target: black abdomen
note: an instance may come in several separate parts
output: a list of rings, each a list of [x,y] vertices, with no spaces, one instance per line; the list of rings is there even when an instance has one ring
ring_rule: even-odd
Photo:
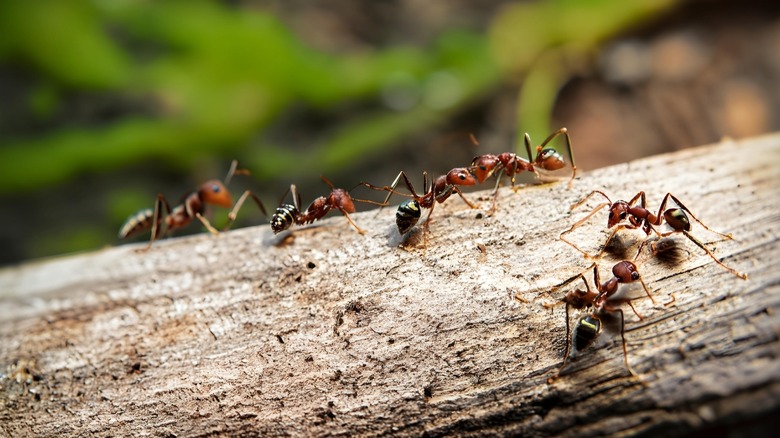
[[[275,234],[285,230],[295,223],[296,219],[300,214],[298,210],[294,205],[286,204],[281,204],[275,211],[271,219],[271,227]]]
[[[399,205],[396,214],[396,223],[399,231],[402,235],[409,231],[418,221],[421,216],[421,211],[419,203],[415,200],[406,200]]]
[[[578,323],[574,342],[577,350],[579,351],[586,348],[593,343],[598,336],[601,330],[601,322],[597,317],[590,315],[581,319]]]

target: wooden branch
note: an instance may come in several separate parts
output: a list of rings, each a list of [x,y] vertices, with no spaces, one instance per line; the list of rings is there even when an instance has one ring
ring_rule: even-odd
[[[587,436],[606,434],[682,432],[738,424],[780,408],[780,292],[779,245],[780,134],[737,142],[732,141],[645,159],[588,173],[573,182],[525,187],[515,193],[501,188],[496,216],[485,219],[456,199],[436,207],[425,247],[400,247],[392,209],[353,215],[367,235],[361,236],[340,216],[294,231],[292,239],[274,237],[266,226],[157,242],[148,253],[135,252],[143,243],[6,268],[0,272],[0,429],[9,436],[81,435],[154,436],[252,435],[404,435],[499,434]],[[639,257],[639,268],[660,304],[639,297],[634,302],[644,321],[625,311],[628,360],[640,377],[632,379],[624,366],[619,332],[605,329],[595,346],[578,353],[557,381],[546,383],[562,363],[565,342],[564,306],[545,309],[566,291],[548,292],[552,286],[586,269],[590,262],[557,237],[588,210],[568,207],[595,188],[626,200],[642,189],[654,209],[668,191],[674,193],[705,223],[736,238],[709,245],[725,263],[751,275],[745,282],[723,269],[683,236],[673,237],[673,258]],[[581,246],[595,251],[608,234],[603,210],[569,236]],[[644,235],[640,230],[623,230],[618,235],[630,258]],[[621,254],[608,254],[599,262],[604,276]],[[707,242],[718,238],[695,223],[692,233]],[[469,195],[489,208],[489,191]],[[627,294],[642,297],[641,286],[627,285]],[[674,295],[676,304],[663,306]]]

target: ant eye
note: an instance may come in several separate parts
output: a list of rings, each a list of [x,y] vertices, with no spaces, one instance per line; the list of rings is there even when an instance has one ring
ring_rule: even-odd
[[[622,212],[620,215],[620,219],[625,219],[626,215],[627,215],[626,212]]]
[[[479,170],[486,171],[486,166],[484,165],[478,167],[481,169]]]
[[[459,177],[460,180],[466,180],[466,176],[462,174],[460,174]]]
[[[212,187],[212,191],[215,193],[219,193],[220,189],[221,188],[217,185],[213,185]]]

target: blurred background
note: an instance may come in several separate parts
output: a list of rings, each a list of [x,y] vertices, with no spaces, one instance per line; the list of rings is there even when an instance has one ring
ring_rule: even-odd
[[[640,157],[713,142],[723,137],[753,136],[780,129],[780,1],[573,0],[529,1],[402,0],[366,1],[285,0],[179,1],[112,0],[108,1],[2,0],[0,12],[0,264],[118,244],[116,232],[128,216],[152,205],[157,192],[175,203],[205,180],[223,177],[234,158],[253,175],[235,177],[230,186],[236,196],[244,189],[254,190],[272,210],[291,183],[297,184],[305,204],[330,190],[318,178],[324,174],[338,186],[350,189],[360,180],[388,185],[401,169],[407,171],[421,190],[423,169],[437,175],[469,163],[474,155],[516,150],[525,131],[537,144],[562,125],[570,129],[578,168],[587,170]],[[247,204],[239,215],[239,226],[267,223],[254,205]],[[357,197],[382,199],[360,187],[352,193]],[[212,221],[220,227],[227,212],[217,208]],[[478,147],[468,139],[471,132],[481,141]],[[198,223],[185,232],[204,232]]]

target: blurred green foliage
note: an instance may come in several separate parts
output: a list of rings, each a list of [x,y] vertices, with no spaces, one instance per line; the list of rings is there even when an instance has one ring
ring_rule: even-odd
[[[575,65],[590,56],[602,41],[669,6],[675,0],[561,0],[512,4],[498,10],[487,34],[456,29],[445,30],[428,46],[393,46],[352,52],[328,53],[308,47],[279,19],[261,10],[232,7],[225,3],[195,0],[156,2],[137,0],[85,1],[35,0],[4,0],[0,7],[0,64],[25,71],[31,82],[22,112],[44,121],[61,116],[66,122],[44,130],[0,133],[0,195],[12,195],[55,186],[79,175],[104,173],[153,158],[167,166],[186,168],[208,156],[236,157],[260,179],[279,179],[291,168],[306,174],[333,173],[364,156],[392,147],[397,141],[444,123],[468,105],[489,95],[507,81],[525,81],[518,107],[518,140],[526,130],[535,140],[544,138],[553,128],[548,121],[556,93]],[[314,138],[304,154],[271,141],[261,134],[289,109],[302,107],[324,112],[351,105],[360,109],[328,129],[326,138]],[[68,120],[62,113],[69,97],[80,94],[132,103],[126,111],[98,123]],[[51,238],[51,242],[74,240],[91,244],[95,241],[80,230],[68,238]],[[131,190],[111,204],[112,211],[139,195]]]
[[[41,112],[56,104],[56,95],[71,90],[99,90],[122,97],[128,94],[142,96],[154,104],[151,116],[130,114],[103,127],[69,127],[35,136],[5,140],[0,155],[0,192],[14,192],[54,184],[83,171],[107,171],[150,156],[178,161],[216,150],[234,150],[243,145],[285,109],[296,103],[324,109],[344,101],[374,98],[392,78],[402,72],[420,82],[443,70],[454,75],[465,99],[498,82],[498,70],[488,55],[484,38],[454,31],[443,35],[433,49],[397,47],[371,53],[332,55],[306,48],[278,19],[261,12],[229,9],[217,3],[192,1],[156,3],[140,2],[35,2],[8,0],[0,12],[0,27],[12,30],[0,35],[0,59],[18,59],[37,71],[46,85],[57,91],[37,92],[31,101]],[[385,110],[344,126],[337,137],[309,157],[312,164],[324,161],[334,168],[368,148],[387,143],[403,132],[424,127],[442,108],[417,109],[409,113]],[[281,147],[265,146],[262,155],[276,160],[256,160],[263,176],[273,178],[291,163],[299,164],[297,155],[288,153]],[[118,37],[105,32],[106,27],[114,29]]]

